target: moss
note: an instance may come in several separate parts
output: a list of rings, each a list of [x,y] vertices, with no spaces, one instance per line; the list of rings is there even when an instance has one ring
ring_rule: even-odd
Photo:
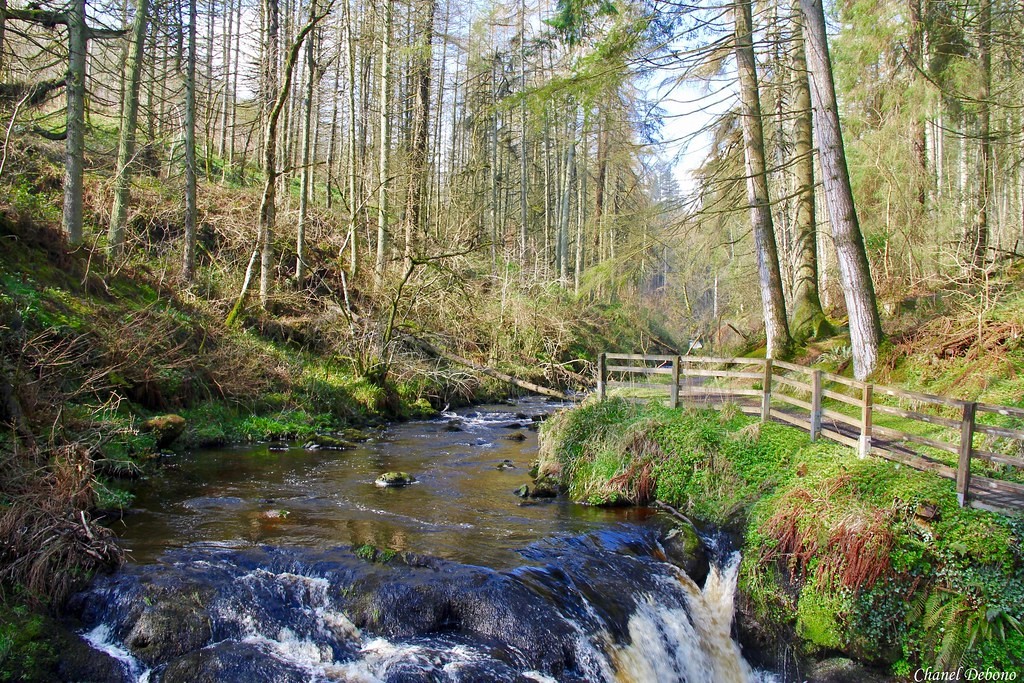
[[[47,617],[31,611],[25,606],[0,602],[0,681],[44,681],[53,680],[58,657],[52,642],[52,625]]]
[[[780,638],[791,627],[808,651],[840,650],[848,656],[875,663],[930,666],[954,657],[976,667],[997,660],[1003,668],[1024,666],[1020,653],[1024,605],[1024,520],[959,507],[950,481],[876,458],[858,459],[851,449],[826,441],[811,443],[805,433],[783,425],[758,423],[736,411],[672,411],[656,403],[640,406],[613,399],[556,415],[542,428],[542,471],[560,473],[572,496],[584,502],[630,500],[629,475],[649,463],[657,497],[706,522],[732,525],[744,531],[744,554],[739,584],[756,620],[771,624]]]

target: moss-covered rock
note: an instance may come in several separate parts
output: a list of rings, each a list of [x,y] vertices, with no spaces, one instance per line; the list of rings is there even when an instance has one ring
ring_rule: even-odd
[[[308,440],[303,447],[307,450],[333,450],[338,451],[353,449],[356,445],[350,441],[335,436],[324,434],[317,434]]]
[[[156,440],[156,447],[163,448],[170,446],[186,429],[187,423],[184,417],[176,414],[168,414],[154,417],[147,420],[142,423],[141,428],[142,432],[152,433]]]
[[[409,473],[397,471],[387,472],[379,476],[375,481],[375,485],[382,488],[391,487],[401,487],[417,482],[416,478]]]

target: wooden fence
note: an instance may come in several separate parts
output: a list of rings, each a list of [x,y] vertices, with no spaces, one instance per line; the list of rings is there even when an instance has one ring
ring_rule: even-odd
[[[758,415],[762,421],[773,419],[809,431],[812,442],[823,436],[856,449],[860,458],[872,454],[954,480],[960,504],[995,511],[1024,510],[1024,483],[1009,480],[1024,464],[1024,409],[941,397],[854,380],[820,370],[771,359],[708,357],[603,353],[598,360],[598,395],[603,401],[610,390],[650,398],[666,395],[672,408],[685,404],[717,408],[731,402],[745,413]]]

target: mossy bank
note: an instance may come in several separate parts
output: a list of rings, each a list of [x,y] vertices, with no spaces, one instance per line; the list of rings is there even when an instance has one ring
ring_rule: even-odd
[[[742,538],[739,627],[744,644],[771,666],[795,658],[799,665],[839,654],[908,681],[919,667],[953,671],[959,666],[991,671],[1024,673],[1024,519],[958,507],[951,482],[876,458],[859,459],[851,449],[825,441],[811,443],[806,433],[780,424],[759,422],[727,407],[723,412],[669,409],[657,404],[641,405],[611,398],[556,415],[542,429],[541,472],[560,475],[573,498],[592,504],[648,503],[656,498],[684,511],[700,523],[729,528]]]

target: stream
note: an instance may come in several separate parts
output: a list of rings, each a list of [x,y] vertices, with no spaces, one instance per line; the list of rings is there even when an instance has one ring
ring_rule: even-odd
[[[113,525],[131,559],[119,572],[98,579],[70,601],[83,635],[100,661],[90,663],[93,679],[136,682],[291,681],[410,682],[414,681],[717,682],[774,681],[774,675],[750,669],[731,634],[738,556],[706,538],[710,565],[702,565],[684,551],[668,515],[642,508],[602,509],[573,504],[564,499],[519,499],[512,490],[531,481],[527,472],[537,453],[536,424],[557,405],[530,398],[513,405],[475,407],[434,420],[394,424],[349,451],[307,450],[297,443],[282,453],[263,445],[169,456],[165,467],[139,485],[132,511]],[[382,472],[399,470],[413,474],[418,482],[400,489],[373,485]]]

